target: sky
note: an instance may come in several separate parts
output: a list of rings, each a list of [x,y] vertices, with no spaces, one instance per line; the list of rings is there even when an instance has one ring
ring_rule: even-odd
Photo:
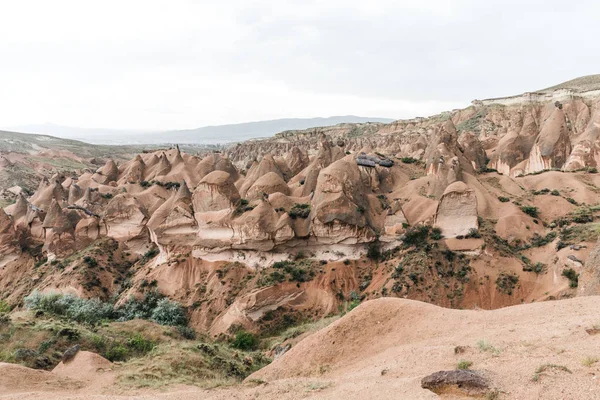
[[[373,117],[410,118],[468,106],[471,100],[515,94],[547,87],[579,76],[600,73],[600,54],[593,44],[600,35],[600,1],[467,1],[330,0],[268,1],[239,0],[199,1],[171,0],[87,0],[0,0],[0,127],[50,123],[81,127],[123,129],[182,129],[202,126],[291,117],[321,117],[350,114]]]

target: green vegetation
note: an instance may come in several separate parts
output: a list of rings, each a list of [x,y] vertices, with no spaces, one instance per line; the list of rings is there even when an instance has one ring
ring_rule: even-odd
[[[456,369],[461,370],[469,370],[473,363],[472,361],[464,360],[460,360],[457,364],[457,365]]]
[[[536,233],[532,236],[530,243],[531,248],[532,247],[542,247],[549,243],[550,243],[557,237],[557,233],[555,232],[549,232],[546,236],[542,236]]]
[[[481,238],[481,234],[480,234],[478,229],[474,228],[471,228],[465,237],[466,238]]]
[[[511,295],[513,294],[513,290],[517,287],[519,280],[518,274],[513,273],[501,272],[498,276],[496,282],[496,286],[499,291],[506,294]]]
[[[595,356],[586,356],[581,362],[582,365],[588,367],[590,367],[599,361],[600,361],[600,358],[599,358]]]
[[[576,288],[578,287],[578,283],[579,275],[575,270],[571,268],[566,269],[562,271],[562,276],[566,277],[569,281],[569,286],[572,288]]]
[[[316,261],[309,259],[300,259],[296,260],[290,260],[274,262],[270,269],[261,269],[261,275],[256,282],[259,287],[265,286],[269,286],[287,281],[300,283],[312,280],[316,275],[316,264],[321,264]]]
[[[381,246],[379,240],[376,240],[368,244],[366,256],[370,259],[374,261],[378,261],[382,259]]]
[[[500,202],[509,202],[510,200],[510,198],[502,196],[499,196],[498,199]]]
[[[290,218],[294,219],[298,218],[305,219],[309,217],[311,211],[311,207],[310,204],[301,204],[295,203],[287,214],[291,217]]]
[[[538,208],[534,206],[521,206],[520,209],[526,214],[534,218],[538,218],[539,216],[538,212]]]
[[[403,242],[406,246],[411,246],[413,245],[418,247],[426,244],[428,239],[431,228],[431,226],[427,225],[421,225],[414,227],[410,228],[406,231],[404,235]]]
[[[0,313],[7,313],[11,311],[11,307],[10,306],[6,301],[2,300],[0,300]]]
[[[252,333],[242,330],[241,330],[236,333],[235,337],[231,343],[233,347],[242,350],[255,350],[258,348],[259,342],[258,338]]]
[[[234,215],[240,215],[244,213],[245,212],[253,210],[256,206],[250,205],[248,200],[244,198],[242,198],[238,203],[234,212]]]
[[[170,300],[156,291],[146,293],[142,301],[131,297],[123,306],[118,308],[113,303],[105,303],[98,299],[84,299],[68,294],[50,293],[44,294],[34,291],[24,299],[25,304],[28,309],[41,312],[53,316],[62,317],[68,320],[92,326],[97,325],[104,321],[125,321],[135,319],[144,319],[151,320],[159,324],[172,326],[187,325],[187,319],[184,308],[179,304]]]
[[[401,160],[402,163],[407,164],[412,164],[419,163],[419,160],[415,158],[409,157],[402,157]]]
[[[477,346],[480,352],[488,352],[493,354],[491,355],[497,356],[500,354],[500,350],[496,348],[496,347],[492,345],[484,339],[477,342]]]
[[[482,122],[487,114],[487,109],[483,108],[480,110],[469,119],[462,122],[456,125],[456,130],[459,132],[466,131],[475,132],[479,130]]]
[[[566,366],[554,364],[543,364],[537,368],[532,379],[532,381],[537,382],[540,378],[543,373],[548,370],[551,369],[557,370],[569,373],[573,373]]]
[[[435,228],[432,228],[430,234],[430,238],[433,240],[441,240],[443,237],[441,229],[437,227],[433,227]]]

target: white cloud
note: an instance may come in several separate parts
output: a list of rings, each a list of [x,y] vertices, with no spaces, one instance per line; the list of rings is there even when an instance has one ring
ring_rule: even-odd
[[[595,17],[600,9],[596,2],[579,1],[576,8],[559,1],[390,1],[319,0],[303,1],[138,1],[0,0],[0,126],[48,122],[87,127],[170,129],[284,117],[308,117],[347,114],[399,118],[422,116],[469,104],[471,99],[513,94],[549,85],[581,75],[596,73],[600,57],[590,46],[588,39],[600,33]]]

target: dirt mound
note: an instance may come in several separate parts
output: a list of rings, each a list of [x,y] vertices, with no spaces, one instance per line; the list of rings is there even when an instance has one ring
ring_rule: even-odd
[[[57,376],[83,381],[90,381],[98,379],[98,375],[112,370],[112,363],[96,353],[85,351],[78,351],[72,359],[64,362],[60,362],[52,371]]]
[[[421,379],[439,370],[455,369],[459,360],[469,360],[475,369],[489,371],[493,388],[510,394],[510,398],[530,398],[563,399],[566,392],[573,398],[600,398],[594,372],[598,369],[583,361],[597,353],[597,339],[586,332],[585,327],[591,326],[598,321],[597,306],[598,296],[516,306],[492,311],[464,310],[452,310],[410,300],[387,298],[366,302],[328,327],[306,338],[270,365],[252,375],[247,379],[261,379],[269,382],[300,377],[311,377],[336,381],[336,389],[347,388],[354,379],[356,387],[359,380],[364,387],[377,387],[371,395],[380,394],[385,398],[391,398],[385,391],[399,385],[406,398],[434,398],[419,386]]]
[[[5,363],[0,363],[0,397],[6,394],[15,393],[42,391],[74,390],[82,387],[82,383],[64,376],[60,376],[46,371],[37,370],[13,364]]]

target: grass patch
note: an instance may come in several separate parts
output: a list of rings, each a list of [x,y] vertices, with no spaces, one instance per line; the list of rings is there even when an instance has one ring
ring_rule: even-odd
[[[477,341],[477,346],[480,352],[488,352],[493,354],[491,355],[497,356],[500,354],[500,350],[488,342],[484,339]]]
[[[600,361],[600,358],[593,356],[586,356],[581,362],[582,365],[586,367],[590,367],[599,361]]]
[[[540,378],[543,373],[549,370],[555,370],[569,373],[573,373],[565,366],[556,364],[552,364],[548,363],[550,364],[544,364],[538,367],[535,372],[532,378],[532,381],[537,382],[538,382]]]
[[[469,370],[470,368],[473,364],[473,362],[468,360],[460,360],[457,364],[456,369],[459,370]]]

